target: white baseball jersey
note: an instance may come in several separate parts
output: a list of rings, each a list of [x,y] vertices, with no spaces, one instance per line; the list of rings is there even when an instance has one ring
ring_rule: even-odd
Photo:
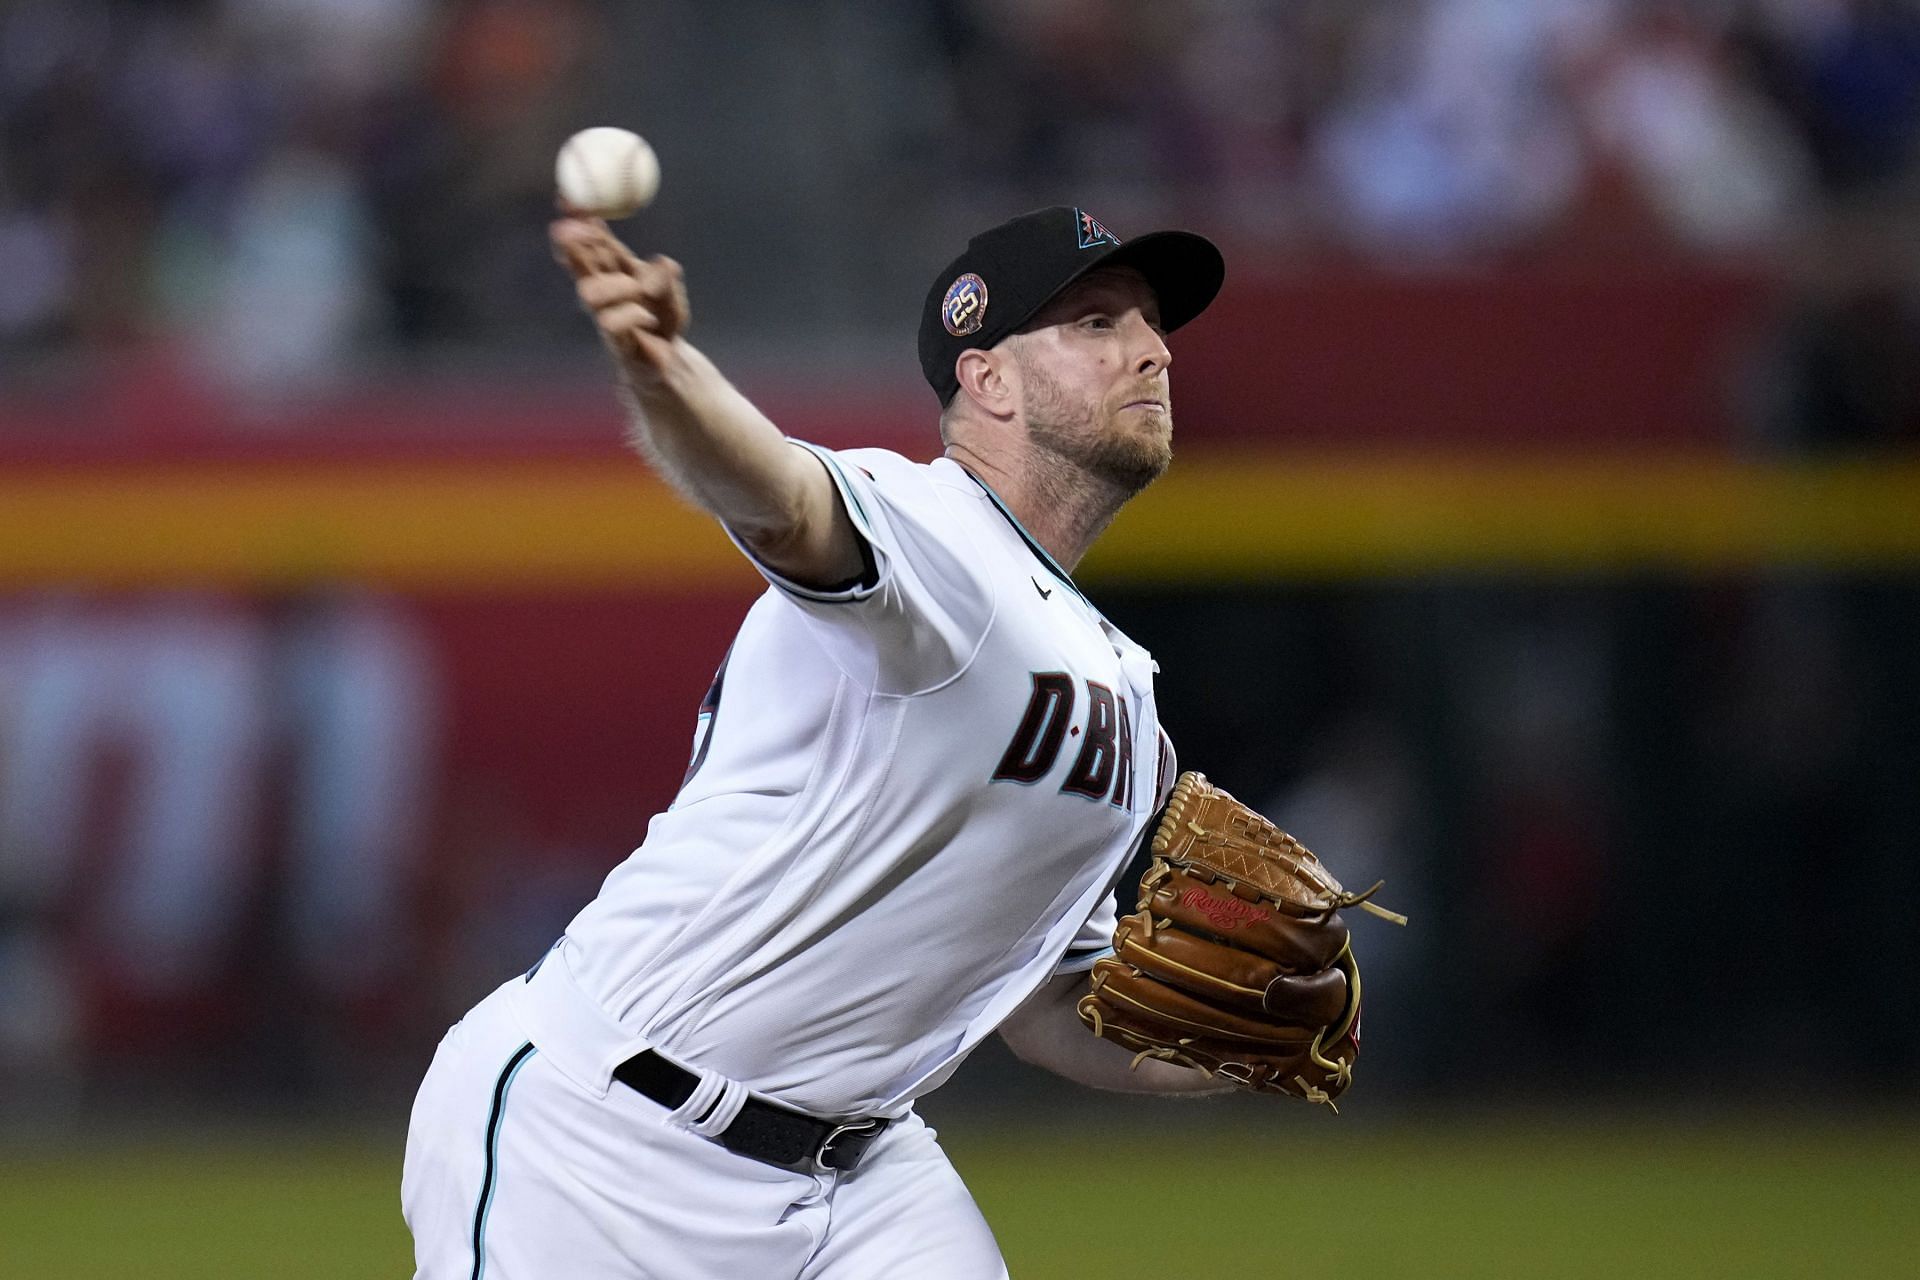
[[[871,554],[872,573],[856,588],[820,593],[761,569],[774,585],[750,610],[702,708],[691,769],[675,802],[578,917],[519,998],[542,1050],[591,1061],[598,1091],[617,1059],[643,1045],[817,1115],[894,1114],[945,1079],[965,1055],[1053,973],[1088,967],[1109,945],[1115,921],[1111,889],[1173,769],[1155,714],[1152,658],[1102,616],[987,488],[949,459],[919,465],[886,450],[817,450]],[[583,998],[618,1027],[615,1034],[563,1006]]]

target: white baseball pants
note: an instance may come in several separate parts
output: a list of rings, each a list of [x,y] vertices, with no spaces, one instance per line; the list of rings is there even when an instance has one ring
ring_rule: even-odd
[[[992,1233],[928,1127],[912,1113],[888,1128],[853,1172],[796,1173],[736,1154],[669,1121],[668,1109],[618,1082],[600,1098],[542,1059],[509,1006],[507,992],[518,977],[482,1001],[442,1041],[416,1098],[406,1149],[401,1201],[416,1245],[417,1280],[996,1280],[1007,1275]]]

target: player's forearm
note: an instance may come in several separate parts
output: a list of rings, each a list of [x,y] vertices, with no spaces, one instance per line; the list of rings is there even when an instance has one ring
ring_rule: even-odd
[[[821,467],[787,441],[777,427],[731,384],[711,361],[684,339],[674,339],[670,358],[658,369],[637,370],[622,364],[617,379],[631,445],[679,492],[731,528],[750,545],[779,542],[833,497]]]
[[[1086,976],[1070,973],[1054,978],[1000,1027],[1001,1035],[1015,1054],[1024,1061],[1085,1086],[1115,1092],[1164,1094],[1203,1094],[1229,1092],[1234,1086],[1213,1080],[1201,1071],[1150,1058],[1137,1061],[1123,1048],[1094,1036],[1079,1018],[1075,1008],[1086,987]]]
[[[1095,1037],[1081,1025],[1079,1038],[1067,1043],[1067,1050],[1050,1070],[1087,1087],[1116,1092],[1167,1095],[1196,1095],[1226,1093],[1236,1087],[1214,1079],[1198,1070],[1151,1058],[1140,1059],[1134,1067],[1134,1056],[1116,1045]]]
[[[683,335],[691,310],[679,264],[663,257],[640,260],[598,220],[563,216],[549,230],[557,258],[572,275],[581,304],[591,314],[616,367],[633,443],[677,490],[725,523],[771,568],[805,585],[828,586],[854,578],[864,565],[862,545],[822,464],[783,436]]]

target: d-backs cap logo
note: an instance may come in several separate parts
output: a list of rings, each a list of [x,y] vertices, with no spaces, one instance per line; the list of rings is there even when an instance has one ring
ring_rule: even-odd
[[[1103,244],[1118,246],[1121,242],[1118,237],[1105,228],[1100,222],[1084,211],[1075,209],[1078,225],[1078,248],[1087,249]]]
[[[941,308],[942,322],[947,331],[955,337],[964,337],[979,331],[983,324],[988,301],[988,291],[984,282],[977,274],[967,273],[957,278],[946,291]]]

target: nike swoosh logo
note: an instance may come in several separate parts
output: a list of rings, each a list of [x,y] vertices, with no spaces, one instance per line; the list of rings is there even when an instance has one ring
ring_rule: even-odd
[[[1042,599],[1049,599],[1052,593],[1051,589],[1041,587],[1036,579],[1030,579],[1038,592]]]

